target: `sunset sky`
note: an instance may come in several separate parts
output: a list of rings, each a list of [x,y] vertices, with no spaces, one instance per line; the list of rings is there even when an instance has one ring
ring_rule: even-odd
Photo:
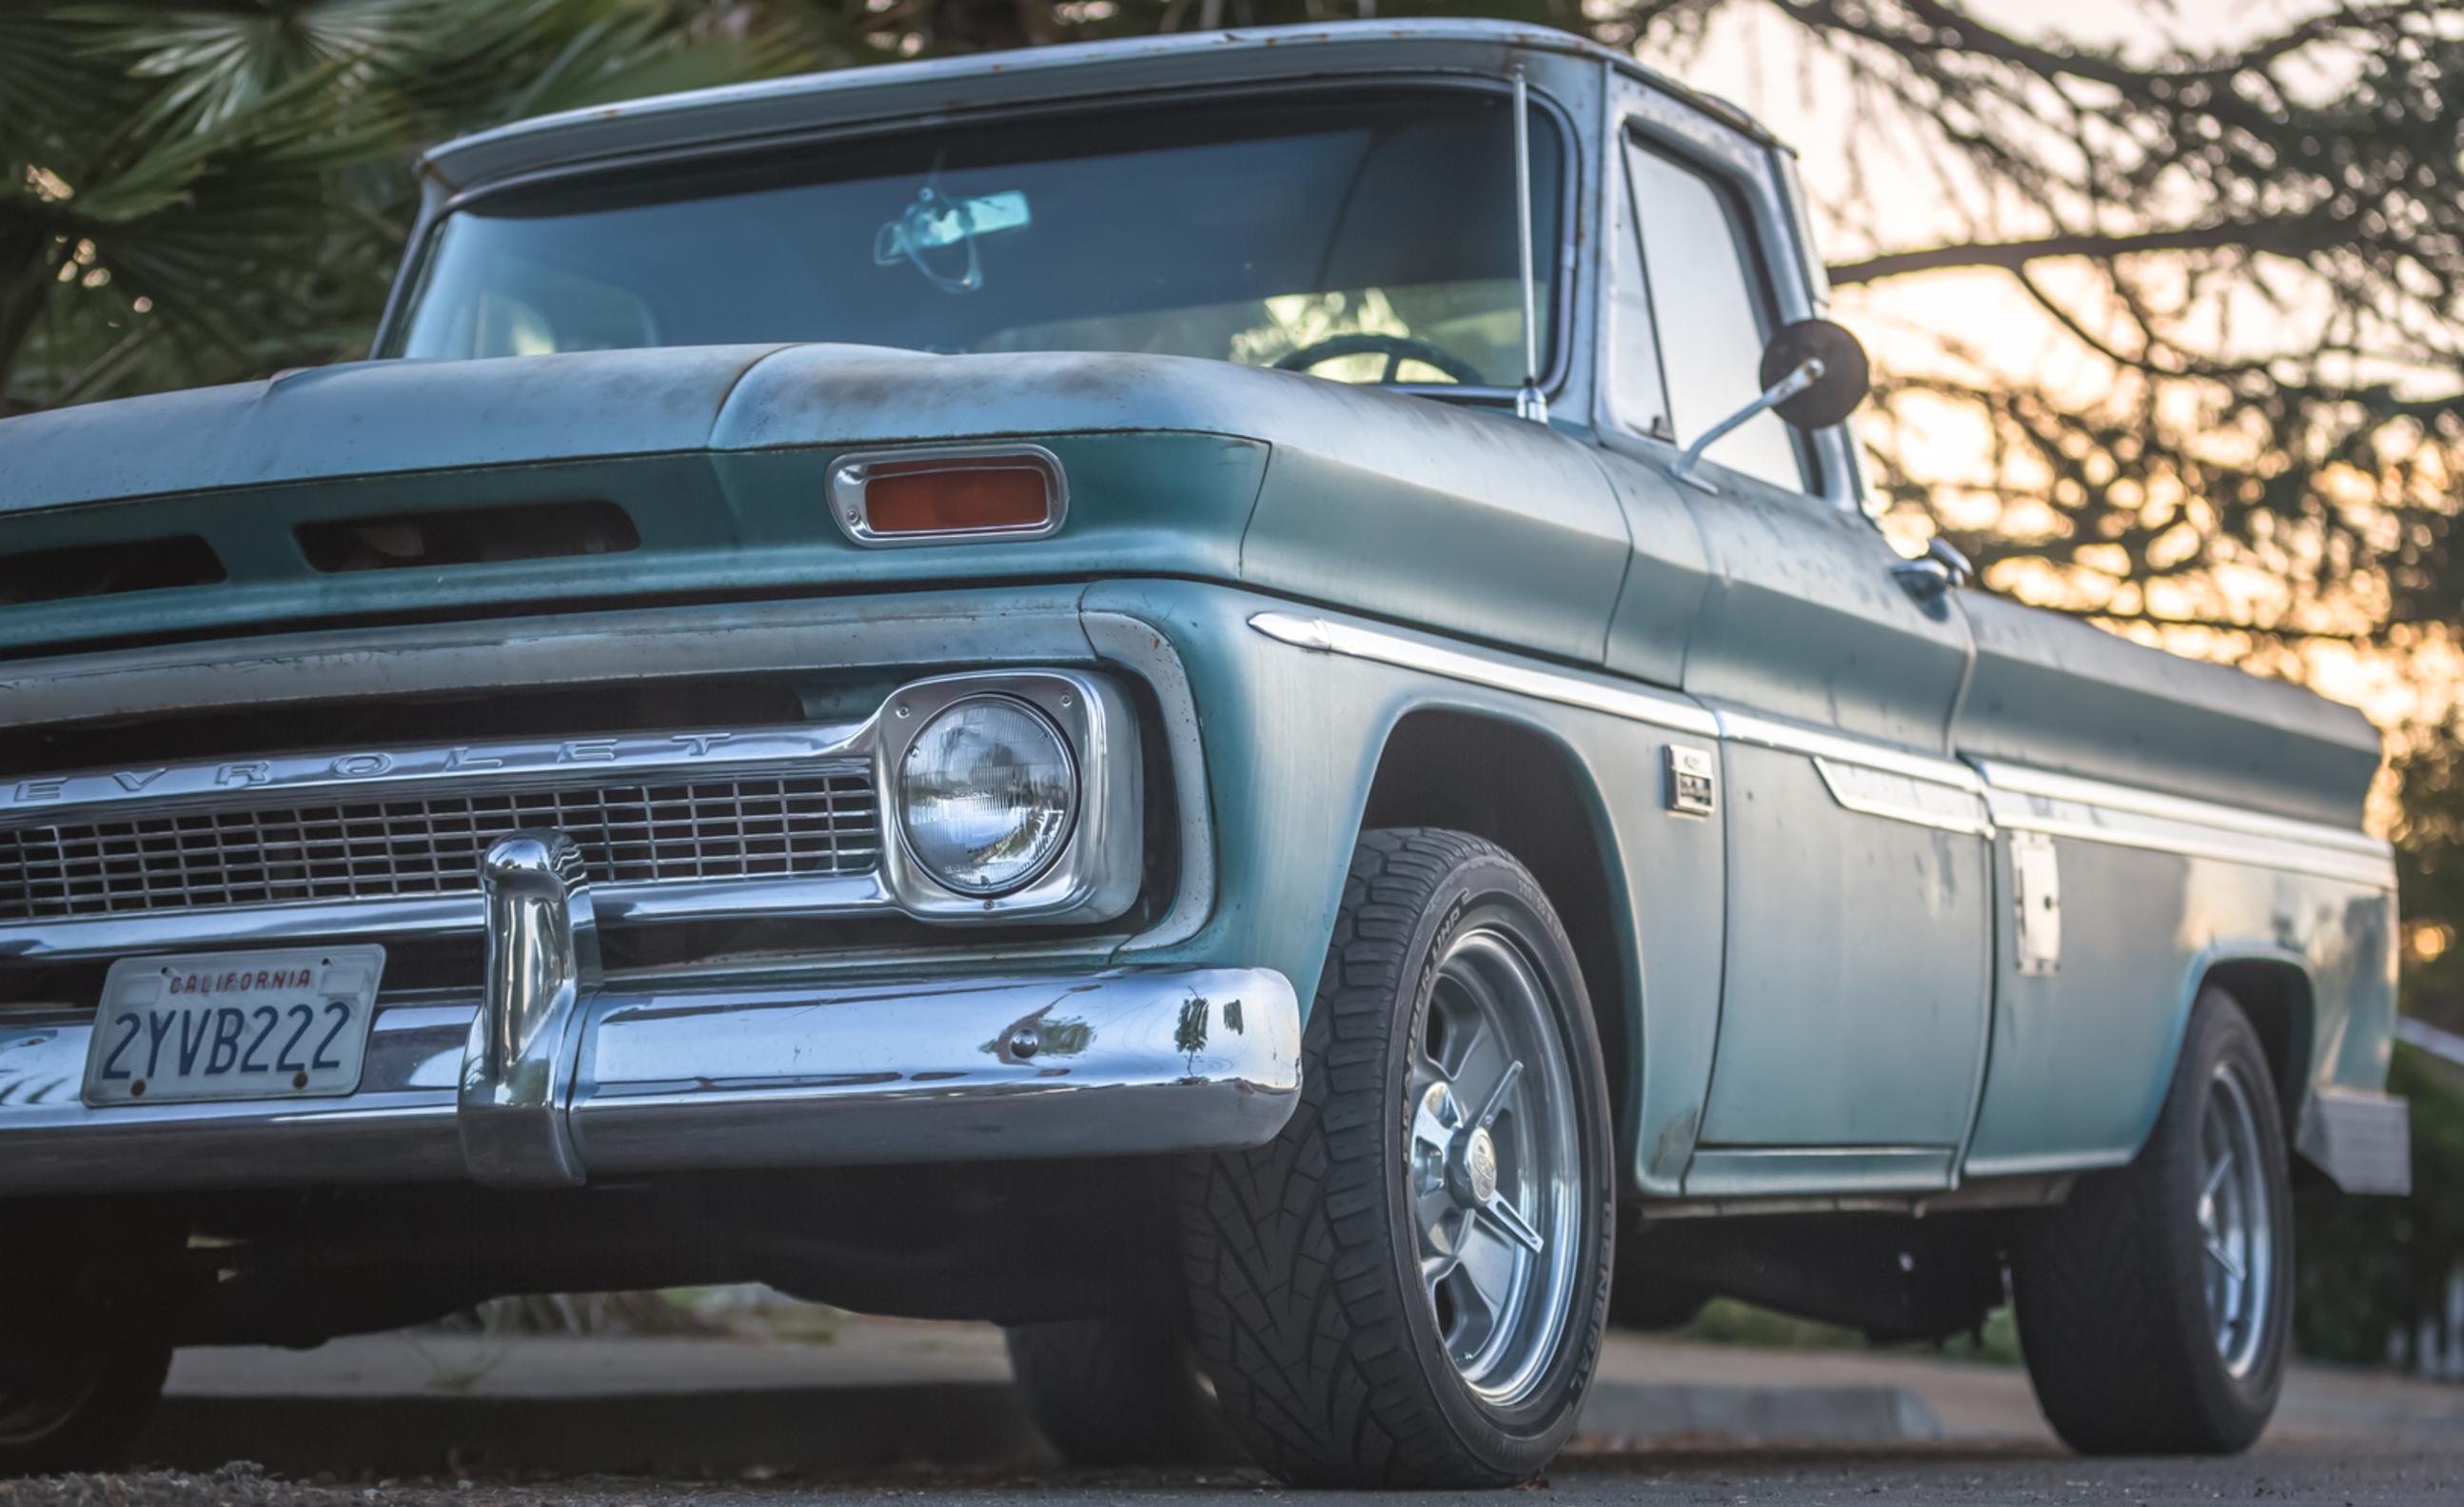
[[[1669,54],[1644,48],[1644,60],[1746,107],[1798,149],[1827,258],[1839,262],[1874,253],[1969,240],[2022,237],[2051,230],[2038,206],[1997,200],[1966,175],[1925,123],[1896,110],[1860,116],[1844,64],[1808,43],[1806,31],[1764,7],[1725,9],[1700,52]],[[1978,347],[1993,369],[2025,374],[2086,407],[2109,389],[2114,369],[2059,328],[2007,275],[1995,269],[1935,272],[1841,291],[1835,313],[1863,338],[1888,369],[1939,369],[1947,331]],[[1974,9],[2010,31],[2155,55],[2171,48],[2222,49],[2321,10],[2321,0],[1979,0]],[[2361,706],[2385,727],[2439,720],[2454,713],[2464,664],[2451,634],[2396,655],[2322,641],[2298,651],[2302,676],[2319,689]],[[2246,616],[2281,604],[2281,583],[2255,571],[2149,592],[2146,609],[2171,615]],[[1991,476],[1979,427],[1947,412],[1940,425],[1904,437],[1903,454],[1929,477],[1974,481],[1983,495]],[[2185,630],[2160,635],[2169,648],[2280,671],[2290,668],[2238,634]],[[2254,306],[2232,309],[2235,332],[2255,343],[2280,339],[2299,345],[2306,331],[2281,314]],[[2042,268],[2039,281],[2092,321],[2098,284],[2080,266]],[[2031,595],[2062,589],[2058,578],[2003,582]],[[2331,97],[2338,80],[2322,67],[2311,87]],[[2340,604],[2308,604],[2312,610],[2336,616]],[[1960,523],[1987,522],[1989,505]]]

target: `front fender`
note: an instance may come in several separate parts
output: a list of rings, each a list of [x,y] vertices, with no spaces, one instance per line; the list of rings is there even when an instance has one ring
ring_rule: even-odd
[[[1321,976],[1353,847],[1390,735],[1413,713],[1443,710],[1516,725],[1561,749],[1581,787],[1567,793],[1589,811],[1617,898],[1611,909],[1629,971],[1622,1001],[1630,1103],[1622,1126],[1639,1186],[1673,1195],[1692,1148],[1707,1087],[1717,1015],[1725,854],[1718,821],[1673,817],[1663,807],[1659,773],[1671,741],[1703,747],[1709,741],[1630,714],[1658,707],[1681,722],[1693,703],[1630,684],[1309,609],[1394,643],[1429,645],[1462,661],[1455,675],[1282,641],[1251,626],[1253,616],[1301,611],[1284,600],[1197,583],[1115,581],[1089,586],[1081,611],[1144,623],[1168,640],[1188,677],[1200,729],[1216,849],[1211,877],[1216,902],[1204,925],[1184,940],[1125,949],[1120,962],[1218,963],[1235,958],[1286,974],[1308,1008]],[[1573,701],[1518,688],[1517,679],[1556,687]]]

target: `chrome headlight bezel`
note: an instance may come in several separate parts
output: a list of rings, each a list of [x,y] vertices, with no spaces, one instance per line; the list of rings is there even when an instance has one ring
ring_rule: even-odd
[[[1006,693],[975,693],[951,700],[924,721],[910,740],[886,796],[894,809],[895,834],[913,866],[943,887],[977,898],[995,898],[1023,889],[1059,860],[1073,834],[1080,803],[1080,776],[1068,738],[1035,705]],[[1040,740],[1048,744],[1048,761],[1056,767],[1058,790],[1046,806],[1054,817],[1047,830],[1035,835],[1036,849],[1012,875],[990,882],[969,882],[953,874],[950,862],[935,862],[917,817],[917,803],[912,784],[918,757],[932,747],[934,731],[952,720],[980,711],[1008,717],[1023,735],[1015,742]]]
[[[1107,676],[1075,670],[970,672],[912,682],[891,695],[879,713],[874,742],[874,776],[882,828],[881,868],[884,886],[900,908],[921,919],[939,921],[1105,920],[1121,915],[1134,901],[1143,880],[1144,831],[1142,779],[1134,711],[1124,691]],[[918,860],[909,844],[900,776],[909,751],[927,726],[951,706],[979,697],[1020,702],[1056,731],[1077,775],[1076,805],[1058,851],[1026,881],[996,893],[971,894],[944,882]]]

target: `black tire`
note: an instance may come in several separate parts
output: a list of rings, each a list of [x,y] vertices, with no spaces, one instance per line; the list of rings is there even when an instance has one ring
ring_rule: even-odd
[[[0,1314],[0,1477],[100,1470],[124,1465],[162,1391],[171,1359],[171,1316],[187,1291],[181,1276],[159,1264],[186,1240],[186,1229],[146,1216],[99,1218],[70,1206],[32,1202],[9,1206],[1,1218],[12,1234],[0,1248],[0,1291],[11,1295]]]
[[[124,1465],[164,1387],[172,1349],[163,1341],[103,1330],[67,1346],[12,1344],[8,1381],[0,1384],[0,1477],[103,1470]]]
[[[1193,1341],[1230,1429],[1258,1461],[1288,1480],[1305,1485],[1483,1487],[1526,1481],[1543,1471],[1572,1432],[1599,1354],[1613,1264],[1613,1139],[1599,1047],[1576,957],[1551,906],[1531,875],[1507,853],[1478,838],[1439,829],[1368,831],[1356,847],[1322,982],[1305,1031],[1302,1100],[1285,1130],[1265,1148],[1203,1159],[1183,1183],[1182,1233]],[[1420,1236],[1407,1186],[1426,1165],[1411,1160],[1407,1077],[1423,1045],[1441,964],[1461,941],[1477,937],[1519,950],[1547,995],[1572,1104],[1566,1141],[1580,1151],[1554,1226],[1567,1252],[1560,1307],[1547,1309],[1548,1338],[1531,1345],[1525,1383],[1493,1400],[1475,1391],[1452,1360],[1415,1251]]]
[[[2251,1446],[2271,1419],[2281,1386],[2290,1328],[2292,1252],[2291,1198],[2282,1123],[2270,1065],[2251,1023],[2228,993],[2209,987],[2196,1000],[2165,1106],[2145,1147],[2126,1167],[2082,1177],[2065,1203],[2032,1217],[2014,1249],[2013,1296],[2022,1347],[2040,1407],[2060,1438],[2082,1453],[2230,1453]],[[2219,1087],[2220,1074],[2231,1074],[2251,1111],[2267,1207],[2250,1227],[2271,1231],[2265,1274],[2249,1284],[2265,1297],[2238,1368],[2229,1364],[2211,1310],[2207,1248],[2199,1221],[2207,1166],[2201,1140],[2213,1099],[2230,1111],[2233,1089]]]
[[[1101,1466],[1177,1464],[1218,1457],[1224,1452],[1187,1341],[1174,1322],[1122,1319],[1095,1319],[1014,1326],[1005,1331],[1014,1378],[1031,1419],[1061,1458],[1073,1465]]]

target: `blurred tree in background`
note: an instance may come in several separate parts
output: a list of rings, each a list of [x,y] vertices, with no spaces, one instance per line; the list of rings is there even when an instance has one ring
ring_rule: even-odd
[[[2147,641],[2301,679],[2370,703],[2396,755],[2380,817],[2401,848],[2409,1009],[2464,1031],[2464,0],[2282,0],[2210,7],[2232,26],[2185,27],[2197,0],[2139,0],[2118,40],[2075,34],[2073,11],[2010,0],[23,0],[0,11],[0,412],[246,377],[363,354],[417,203],[412,158],[431,142],[517,118],[673,89],[907,57],[1177,31],[1376,16],[1484,14],[1574,30],[1679,73],[1748,26],[1747,53],[1775,53],[1830,139],[1802,142],[1842,316],[1875,342],[1881,381],[1863,428],[1886,525],[1904,540],[1947,532],[1999,588]],[[2303,1341],[2313,1350],[2367,1360],[2462,1239],[2449,1190],[2435,1200],[2304,1203]],[[2417,1097],[2427,1168],[2464,1176],[2464,1104],[2412,1062],[2398,1076]]]
[[[181,4],[38,3],[0,11],[0,411],[249,376],[363,354],[417,202],[411,158],[433,140],[523,116],[779,71],[799,61],[711,20],[718,7],[670,0],[201,0]]]
[[[2155,642],[2374,698],[2399,755],[2402,799],[2383,815],[2405,847],[2412,1008],[2464,1030],[2457,615],[2464,577],[2455,533],[2464,452],[2464,0],[2277,0],[2223,40],[2169,40],[2186,0],[2142,0],[2125,44],[2079,38],[2014,0],[33,0],[0,12],[0,412],[252,375],[363,352],[417,199],[410,160],[429,142],[519,117],[676,88],[902,57],[1213,27],[1414,14],[1485,14],[1565,27],[1681,72],[1727,28],[1750,21],[1793,41],[1798,91],[1849,101],[1840,171],[1810,171],[1845,318],[1875,335],[1884,379],[1865,426],[1879,495],[1903,538],[1943,529],[1977,559],[1994,587]],[[2009,319],[1925,318],[1998,296]],[[1926,213],[1878,184],[1925,175]]]

